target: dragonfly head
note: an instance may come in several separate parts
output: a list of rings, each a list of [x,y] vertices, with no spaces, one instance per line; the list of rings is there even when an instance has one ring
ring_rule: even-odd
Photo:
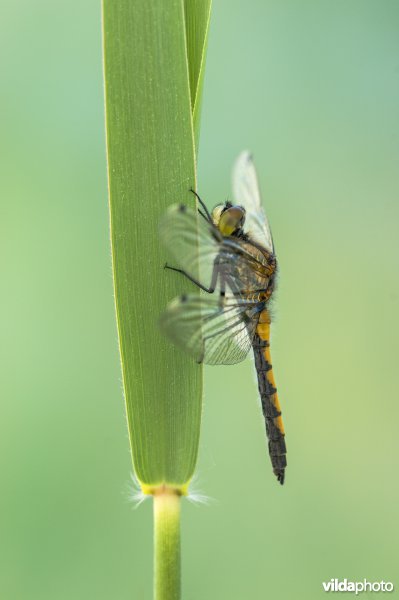
[[[218,205],[213,209],[211,216],[214,224],[224,236],[235,235],[242,231],[245,220],[245,210],[243,207],[226,202],[226,204]]]

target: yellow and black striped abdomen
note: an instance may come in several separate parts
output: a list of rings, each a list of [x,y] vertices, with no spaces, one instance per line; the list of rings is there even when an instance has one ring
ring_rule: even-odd
[[[253,342],[255,364],[257,372],[259,392],[261,397],[262,409],[265,420],[268,441],[269,453],[274,473],[281,484],[284,484],[285,470],[287,465],[286,456],[285,434],[281,414],[281,410],[278,398],[273,372],[270,354],[270,316],[266,307],[261,313]]]

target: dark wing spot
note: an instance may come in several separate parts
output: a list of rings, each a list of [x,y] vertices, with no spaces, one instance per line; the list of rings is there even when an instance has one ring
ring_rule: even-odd
[[[186,205],[182,204],[180,204],[179,207],[179,211],[183,213],[186,212],[186,207],[187,209]]]

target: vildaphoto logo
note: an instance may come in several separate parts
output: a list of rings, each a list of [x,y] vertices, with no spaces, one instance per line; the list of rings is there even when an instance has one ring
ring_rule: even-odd
[[[394,590],[394,586],[392,582],[379,581],[377,582],[370,582],[365,579],[362,581],[350,581],[346,579],[341,580],[337,579],[332,579],[327,582],[322,582],[323,587],[325,592],[351,592],[357,594],[367,591],[378,592],[391,592]]]

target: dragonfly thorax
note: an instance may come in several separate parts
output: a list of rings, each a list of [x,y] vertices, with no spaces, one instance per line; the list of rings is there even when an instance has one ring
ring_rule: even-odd
[[[211,215],[214,224],[219,230],[223,236],[237,235],[238,233],[242,232],[246,213],[243,207],[226,202],[225,204],[217,205],[213,210]]]

